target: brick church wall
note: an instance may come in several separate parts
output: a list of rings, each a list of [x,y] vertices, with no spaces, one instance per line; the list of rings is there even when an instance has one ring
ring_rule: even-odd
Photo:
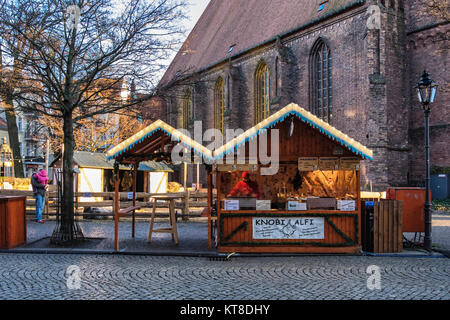
[[[425,66],[437,83],[449,83],[445,73],[449,50],[443,50],[444,39],[448,39],[448,26],[409,35],[407,33],[423,25],[423,19],[411,19],[415,14],[410,6],[398,0],[381,1],[382,30],[370,30],[366,29],[368,1],[364,6],[356,8],[284,38],[279,42],[261,46],[231,61],[225,62],[197,75],[197,79],[173,89],[177,98],[171,100],[172,115],[180,110],[182,93],[188,87],[194,94],[194,120],[202,121],[203,131],[214,126],[214,85],[219,76],[225,80],[226,109],[225,114],[225,128],[240,128],[245,130],[254,125],[254,73],[261,58],[268,64],[271,75],[271,114],[292,102],[306,109],[310,107],[310,54],[315,42],[321,39],[330,47],[333,58],[333,114],[332,125],[374,151],[374,161],[363,161],[361,186],[365,189],[384,190],[388,186],[405,186],[410,182],[421,178],[423,158],[423,112],[417,101],[415,91],[411,89],[418,80],[422,70]],[[432,164],[450,167],[448,153],[450,115],[447,110],[448,92],[440,90],[432,112],[432,125],[431,136]],[[171,116],[172,125],[176,125],[176,116]],[[433,35],[432,40],[427,37],[428,33]]]
[[[416,92],[413,88],[417,83],[425,68],[433,80],[439,84],[438,91],[435,102],[431,107],[430,124],[430,166],[450,167],[450,116],[449,107],[450,95],[448,66],[449,58],[449,48],[450,28],[449,24],[442,24],[442,21],[426,13],[418,0],[410,0],[405,3],[405,12],[407,23],[406,37],[407,73],[408,77],[406,81],[408,90],[406,92],[410,110],[409,136],[411,149],[409,158],[410,184],[422,184],[425,174],[424,131],[424,115],[422,107],[418,101]]]

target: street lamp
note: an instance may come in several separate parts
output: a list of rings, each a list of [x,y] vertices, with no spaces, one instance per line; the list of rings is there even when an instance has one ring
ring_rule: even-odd
[[[431,218],[430,185],[430,173],[429,134],[429,126],[430,104],[434,102],[437,89],[437,84],[430,78],[428,72],[427,74],[426,69],[421,76],[419,83],[415,87],[417,91],[419,102],[421,102],[423,106],[425,118],[425,145],[426,167],[426,174],[425,183],[426,187],[425,204],[425,229],[424,246],[426,250],[431,251],[431,247],[432,243],[431,238],[431,224],[432,226]]]

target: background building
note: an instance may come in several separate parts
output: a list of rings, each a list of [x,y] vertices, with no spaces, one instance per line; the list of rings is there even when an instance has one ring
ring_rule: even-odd
[[[362,185],[364,189],[383,190],[388,186],[416,185],[422,181],[424,174],[423,112],[413,88],[425,68],[436,82],[441,85],[431,115],[431,162],[433,166],[450,167],[449,149],[445,147],[450,143],[450,114],[448,110],[448,37],[450,33],[448,22],[428,15],[421,1],[383,0],[374,1],[356,0],[288,0],[228,1],[212,0],[209,4],[176,56],[159,84],[165,104],[164,120],[174,127],[192,129],[195,121],[202,121],[204,130],[213,127],[221,129],[238,128],[245,130],[292,102],[300,105],[374,151],[374,160],[362,165]],[[191,167],[187,181],[195,182],[195,168]]]

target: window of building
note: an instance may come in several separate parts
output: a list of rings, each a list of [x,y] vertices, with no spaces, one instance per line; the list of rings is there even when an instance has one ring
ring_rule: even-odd
[[[255,75],[255,109],[256,113],[255,122],[258,123],[265,119],[269,116],[270,112],[270,73],[269,69],[267,65],[264,61],[260,61],[257,67]]]
[[[22,131],[22,118],[20,115],[17,119],[18,125],[18,131]]]
[[[311,78],[312,86],[312,112],[318,117],[327,122],[331,122],[332,116],[332,55],[328,46],[321,40],[319,40],[314,47],[312,57],[312,64],[311,68],[312,80]]]
[[[191,91],[187,90],[185,93],[183,100],[182,109],[182,119],[181,124],[184,129],[188,129],[189,128],[189,124],[192,116],[192,104]]]
[[[214,127],[222,132],[223,132],[224,122],[224,118],[225,96],[225,82],[222,77],[219,77],[217,81],[216,82],[214,92]]]

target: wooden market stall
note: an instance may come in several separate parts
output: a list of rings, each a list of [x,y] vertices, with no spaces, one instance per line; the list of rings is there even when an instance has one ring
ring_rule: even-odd
[[[163,161],[167,163],[177,164],[172,160],[180,160],[183,162],[188,162],[201,161],[202,157],[211,160],[211,151],[206,148],[199,143],[162,121],[163,120],[158,120],[108,151],[107,156],[108,161],[114,160],[114,177],[117,177],[120,165],[130,165],[133,169],[133,206],[119,210],[120,206],[119,201],[119,179],[115,178],[115,189],[114,216],[115,224],[114,247],[116,251],[119,249],[119,239],[118,235],[119,221],[119,217],[128,214],[132,214],[132,235],[134,238],[135,228],[135,211],[139,209],[136,205],[136,175],[139,164],[145,161]],[[172,233],[172,237],[177,239],[176,228],[173,224],[174,210],[173,200],[171,197],[171,202],[169,215],[171,218],[171,226],[170,230],[160,230],[158,231]],[[156,199],[150,225],[148,242],[150,242],[151,234],[159,230],[152,230],[154,216],[156,207]],[[177,154],[180,159],[174,159],[172,154]]]
[[[284,108],[213,152],[214,165],[209,173],[209,182],[216,176],[217,192],[218,252],[271,252],[276,253],[287,252],[310,253],[355,253],[361,251],[360,163],[361,159],[372,159],[372,151],[295,104],[291,104]],[[243,172],[248,173],[254,193],[241,195],[239,188]],[[274,166],[274,174],[265,174],[269,166]],[[208,193],[212,194],[211,182]],[[262,143],[267,140],[267,149]],[[209,199],[211,208],[212,195]]]

